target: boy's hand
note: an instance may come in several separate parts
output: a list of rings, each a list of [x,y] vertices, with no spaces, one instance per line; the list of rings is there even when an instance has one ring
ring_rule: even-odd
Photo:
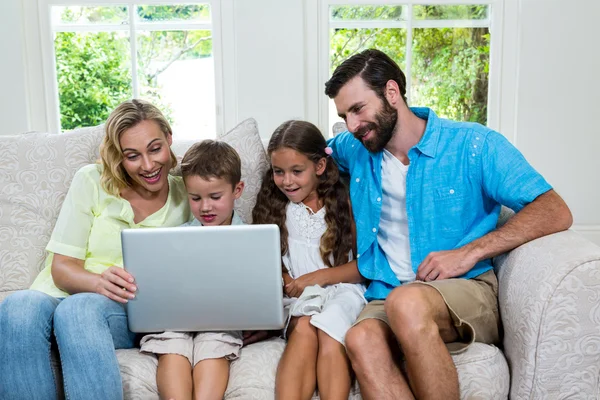
[[[281,331],[265,330],[259,330],[257,331],[243,331],[243,344],[244,346],[258,342],[269,338],[276,335]]]
[[[316,285],[324,286],[326,284],[320,279],[321,275],[320,270],[319,270],[301,276],[293,280],[284,287],[285,293],[290,297],[299,297],[302,293],[306,287]]]

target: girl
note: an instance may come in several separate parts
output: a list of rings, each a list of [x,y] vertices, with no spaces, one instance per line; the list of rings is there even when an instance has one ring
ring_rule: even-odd
[[[311,399],[317,385],[322,399],[348,399],[351,381],[351,368],[343,345],[345,335],[366,303],[363,294],[365,289],[356,264],[351,258],[354,239],[354,226],[346,187],[339,179],[339,171],[329,155],[331,150],[317,127],[310,123],[301,121],[287,121],[277,128],[271,138],[267,149],[272,168],[267,171],[253,211],[253,223],[273,223],[280,226],[285,292],[291,298],[286,332],[288,343],[278,367],[276,381],[276,397],[280,399]]]

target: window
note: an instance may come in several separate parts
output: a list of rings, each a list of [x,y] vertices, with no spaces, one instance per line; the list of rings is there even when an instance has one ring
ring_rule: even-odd
[[[210,3],[163,4],[150,0],[117,4],[113,1],[96,1],[90,6],[86,0],[80,0],[78,4],[49,4],[53,51],[51,55],[55,97],[59,131],[103,123],[117,104],[131,98],[143,98],[158,106],[172,124],[174,135],[177,139],[214,137],[217,131],[215,65],[213,53],[213,11]]]
[[[490,61],[490,50],[491,4],[467,4],[460,0],[451,5],[426,3],[420,0],[407,0],[403,2],[380,2],[386,4],[347,4],[351,2],[328,1],[327,12],[329,40],[329,76],[342,61],[354,54],[368,48],[376,48],[383,51],[396,61],[407,77],[407,96],[409,105],[431,107],[439,116],[461,121],[476,121],[485,125],[488,121],[488,96]],[[328,105],[328,127],[341,120],[337,115],[332,99]]]

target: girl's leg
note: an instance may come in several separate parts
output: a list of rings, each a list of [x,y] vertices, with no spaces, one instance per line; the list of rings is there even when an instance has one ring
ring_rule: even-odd
[[[53,315],[60,300],[41,292],[33,290],[23,290],[15,293],[7,297],[0,305],[0,399],[57,399],[57,391],[50,358]]]
[[[277,399],[285,400],[300,399],[311,399],[316,387],[316,366],[318,347],[317,329],[311,325],[309,316],[292,318],[288,330],[288,342],[278,366],[275,387]]]
[[[193,377],[194,387],[193,391],[195,400],[222,400],[226,390],[229,377],[229,372],[230,362],[225,358],[216,358],[214,359],[206,359],[199,362],[194,366],[193,373]]]
[[[319,329],[318,334],[317,378],[319,391],[319,395],[322,400],[341,399],[346,400],[348,399],[351,386],[351,366],[343,345]]]
[[[102,295],[91,293],[80,293],[68,297],[60,303],[55,312],[54,319],[55,334],[60,352],[63,374],[65,394],[68,399],[103,399],[110,400],[123,398],[123,389],[120,372],[115,349],[132,348],[134,344],[135,335],[128,330],[126,311],[122,305]]]
[[[157,383],[158,389],[161,399],[191,400],[193,387],[192,378],[192,369],[188,358],[178,354],[164,354],[159,356],[157,375]]]

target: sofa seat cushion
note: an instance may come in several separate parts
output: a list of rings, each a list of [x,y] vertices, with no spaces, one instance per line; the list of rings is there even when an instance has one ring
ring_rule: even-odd
[[[230,378],[224,399],[254,399],[261,400],[274,399],[275,376],[278,363],[285,346],[285,341],[279,338],[274,338],[242,348],[239,359],[231,363]],[[507,399],[509,390],[509,375],[508,366],[502,353],[497,347],[474,342],[465,352],[452,356],[458,371],[462,399]],[[137,348],[129,350],[117,350],[124,385],[125,399],[159,399],[155,378],[157,363],[156,356],[141,354]],[[358,385],[355,381],[349,399],[354,400],[361,399]],[[319,398],[316,394],[313,399]]]

